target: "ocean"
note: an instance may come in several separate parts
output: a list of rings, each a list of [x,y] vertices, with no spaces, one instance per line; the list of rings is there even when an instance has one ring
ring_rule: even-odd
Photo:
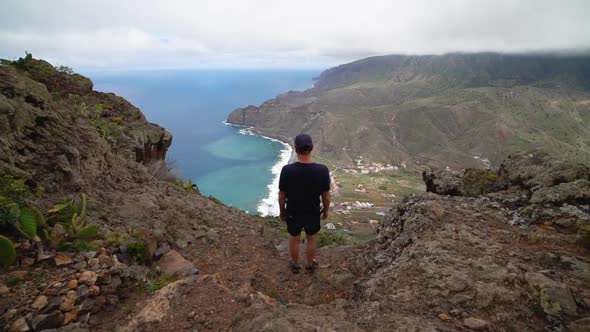
[[[247,128],[223,124],[228,114],[236,108],[251,105],[258,105],[265,101],[289,90],[303,90],[313,85],[313,79],[320,71],[302,70],[164,70],[160,71],[96,71],[83,73],[93,80],[95,90],[114,93],[125,98],[142,110],[148,120],[164,127],[173,134],[173,142],[167,156],[183,178],[193,180],[203,195],[213,195],[227,205],[239,208],[253,214],[278,215],[277,195],[278,191],[278,177],[281,167],[288,162],[291,155],[290,147],[281,142],[255,135]]]

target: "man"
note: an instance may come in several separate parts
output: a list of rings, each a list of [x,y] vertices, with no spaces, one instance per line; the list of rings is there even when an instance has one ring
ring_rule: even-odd
[[[292,273],[299,273],[301,266],[299,262],[299,247],[301,230],[305,230],[307,240],[306,261],[306,270],[312,274],[317,268],[319,264],[315,261],[316,245],[316,233],[321,229],[320,218],[327,219],[330,202],[330,178],[328,168],[324,165],[312,162],[311,153],[313,146],[311,137],[305,133],[296,136],[294,143],[298,161],[283,167],[279,178],[279,203],[281,220],[286,221],[289,234],[289,248],[291,259],[290,266]],[[324,207],[320,210],[320,195]]]

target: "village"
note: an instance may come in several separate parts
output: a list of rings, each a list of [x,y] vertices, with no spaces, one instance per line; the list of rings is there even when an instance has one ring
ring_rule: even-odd
[[[323,224],[326,231],[338,233],[348,238],[355,243],[361,243],[371,239],[375,233],[375,228],[383,219],[394,205],[406,195],[424,191],[423,183],[419,176],[407,167],[405,163],[400,163],[399,165],[385,164],[377,162],[367,162],[360,157],[354,161],[354,166],[342,167],[331,167],[331,183],[332,207],[330,217]]]

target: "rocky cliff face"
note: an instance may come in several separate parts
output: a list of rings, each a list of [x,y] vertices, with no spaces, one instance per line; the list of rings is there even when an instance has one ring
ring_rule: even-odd
[[[318,152],[324,157],[348,163],[361,156],[368,160],[399,164],[403,162],[452,167],[456,168],[485,166],[487,160],[496,166],[509,154],[533,148],[542,148],[554,155],[581,158],[587,161],[590,157],[590,91],[589,75],[590,57],[538,55],[523,56],[481,53],[483,54],[451,54],[440,56],[388,56],[367,58],[324,71],[313,88],[302,92],[292,92],[281,95],[260,105],[236,109],[227,119],[232,123],[252,126],[262,134],[290,141],[298,133],[307,132],[316,138]]]

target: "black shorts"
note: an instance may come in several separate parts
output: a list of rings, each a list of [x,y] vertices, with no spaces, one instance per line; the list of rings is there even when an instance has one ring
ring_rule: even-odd
[[[288,233],[292,236],[299,236],[304,228],[306,235],[314,235],[321,229],[320,218],[320,213],[315,214],[297,215],[287,215],[287,227]]]

